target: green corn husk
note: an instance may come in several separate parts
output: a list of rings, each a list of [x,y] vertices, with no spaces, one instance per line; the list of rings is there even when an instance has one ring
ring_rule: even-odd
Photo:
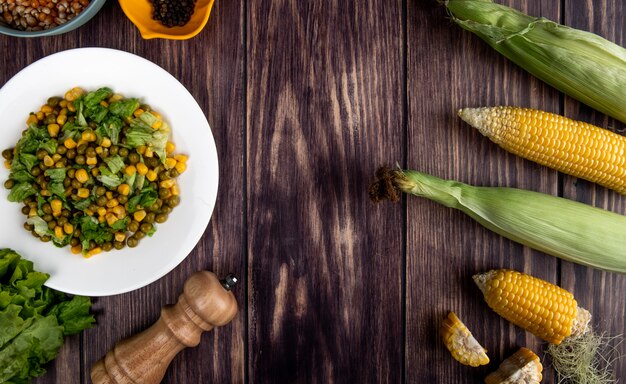
[[[561,25],[547,19],[531,17],[512,8],[493,3],[489,0],[448,0],[443,2],[455,23],[479,36],[500,53],[533,75],[559,90],[595,109],[626,123],[626,49],[595,34]]]
[[[455,208],[467,214],[488,229],[514,241],[543,252],[569,261],[613,272],[626,273],[626,217],[609,211],[555,196],[521,189],[498,187],[478,187],[451,180],[444,180],[431,175],[411,170],[397,170],[391,171],[386,168],[382,168],[377,171],[377,179],[369,188],[370,198],[376,202],[387,199],[394,201],[400,200],[398,191],[430,199],[448,207]]]

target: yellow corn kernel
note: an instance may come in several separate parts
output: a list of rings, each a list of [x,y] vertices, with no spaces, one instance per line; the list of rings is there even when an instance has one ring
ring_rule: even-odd
[[[67,107],[68,111],[72,112],[76,112],[76,108],[74,104],[71,102],[70,101],[67,105]]]
[[[52,194],[49,190],[45,189],[43,189],[40,191],[40,195],[45,197],[49,197],[53,195]]]
[[[114,94],[109,97],[108,102],[111,103],[123,100],[123,96],[120,94]]]
[[[114,237],[115,241],[122,242],[126,239],[126,235],[122,232],[116,232],[114,235]]]
[[[542,373],[543,367],[538,356],[530,350],[523,347],[501,363],[497,371],[489,374],[485,379],[485,384],[525,383],[528,384],[539,384],[543,378]]]
[[[74,230],[74,228],[72,224],[68,222],[63,225],[63,229],[66,234],[72,234]]]
[[[59,114],[57,117],[56,122],[59,126],[63,126],[66,123],[67,119],[67,115],[65,114]]]
[[[43,105],[40,109],[40,111],[44,113],[44,114],[48,114],[52,112],[53,111],[52,107],[46,104],[47,105]]]
[[[112,213],[107,213],[105,216],[105,218],[107,222],[108,225],[111,226],[115,224],[115,221],[116,223],[118,219],[116,215]]]
[[[128,184],[124,183],[122,184],[120,184],[117,188],[117,190],[121,195],[128,196],[130,192],[130,187]]]
[[[110,208],[117,207],[115,206],[119,205],[119,201],[117,199],[113,198],[114,199],[110,199],[106,204],[107,207]]]
[[[62,201],[59,199],[54,199],[50,201],[50,203],[51,209],[53,213],[61,212],[62,208]]]
[[[133,165],[129,165],[125,167],[124,172],[125,174],[129,176],[133,176],[136,172],[137,170],[135,166]]]
[[[36,115],[32,113],[31,113],[27,119],[26,124],[28,125],[33,124],[38,122],[38,119]]]
[[[188,156],[182,154],[178,154],[174,156],[174,159],[178,162],[186,163],[188,159]]]
[[[58,134],[60,130],[60,126],[58,124],[54,123],[52,124],[48,124],[47,127],[48,132],[51,137],[56,137]]]
[[[141,222],[146,216],[147,214],[145,210],[140,210],[133,213],[133,217],[137,222]]]
[[[149,169],[148,168],[144,163],[141,162],[136,164],[136,168],[137,172],[138,173],[145,176],[147,173]]]
[[[137,153],[141,155],[144,155],[146,148],[146,146],[145,145],[141,145],[136,148]]]
[[[105,216],[107,213],[107,209],[104,207],[99,207],[97,210],[98,215],[101,216]]]
[[[89,165],[97,165],[98,161],[96,157],[92,157],[88,156],[86,158],[86,164]]]
[[[144,156],[149,158],[154,156],[154,154],[153,150],[149,147],[147,147],[144,153]]]
[[[104,216],[99,216],[98,219],[99,223],[103,223],[106,222],[106,217]]]
[[[51,157],[53,161],[54,162],[56,163],[58,161],[63,157],[59,154],[56,153],[51,156]]]
[[[95,167],[91,169],[91,173],[94,177],[98,176],[100,171],[99,170],[99,169]]]
[[[156,130],[160,129],[162,126],[163,122],[160,120],[158,120],[154,122],[151,126],[151,128],[155,129]]]
[[[66,92],[64,96],[64,99],[68,101],[74,101],[84,94],[85,91],[82,88],[78,87],[74,87]]]
[[[74,246],[70,248],[72,254],[80,254],[82,251],[82,247],[79,243],[79,245]]]
[[[160,182],[160,187],[163,188],[167,189],[173,187],[171,186],[175,185],[175,180],[173,179],[168,179]]]
[[[626,195],[626,164],[619,154],[626,152],[626,137],[587,123],[573,120],[559,115],[532,109],[509,107],[494,107],[492,108],[466,108],[459,111],[460,117],[504,149],[514,154],[573,176],[594,182]]]
[[[162,119],[162,116],[157,112],[153,110],[150,111],[152,115],[159,119]]]
[[[89,197],[90,193],[89,189],[85,188],[78,188],[77,193],[76,193],[78,197],[85,198]]]
[[[474,337],[465,325],[461,321],[454,312],[450,312],[440,327],[440,333],[445,345],[452,355],[454,359],[458,361],[462,364],[475,367],[488,364],[489,360],[486,351]]]
[[[102,252],[102,248],[100,247],[95,247],[87,252],[84,256],[84,257],[89,258],[96,255],[101,253]]]
[[[95,151],[97,155],[101,155],[104,151],[104,148],[101,146],[97,146],[95,149]]]
[[[59,239],[63,238],[65,234],[64,233],[63,228],[60,226],[56,226],[54,229],[54,236]]]
[[[106,108],[110,105],[104,100],[101,100],[99,104],[104,107]]]
[[[144,110],[140,108],[136,109],[133,113],[133,114],[135,117],[139,117],[143,112],[144,114]]]
[[[167,157],[164,163],[165,168],[169,170],[170,169],[174,168],[176,166],[177,162],[174,158],[168,157]]]
[[[112,143],[110,139],[105,137],[106,138],[103,138],[101,143],[101,147],[107,148],[111,147]]]
[[[105,195],[107,199],[111,200],[113,197],[113,195],[111,191],[106,191]]]
[[[176,147],[174,143],[170,141],[168,141],[165,148],[166,152],[167,155],[171,154],[175,149]]]
[[[185,171],[187,167],[186,163],[182,162],[177,162],[175,168],[179,174],[181,174]]]
[[[94,214],[94,212],[88,208],[83,211],[85,215],[89,216],[93,216]]]
[[[38,215],[37,208],[33,207],[31,207],[28,214],[28,217],[33,217]]]
[[[62,112],[64,108],[65,110],[68,104],[68,101],[65,99],[64,99],[59,102],[59,106],[62,108]]]
[[[52,167],[54,164],[54,160],[48,155],[46,155],[43,159],[43,161],[44,165],[48,167]]]
[[[81,168],[75,171],[75,179],[81,183],[84,183],[88,181],[89,180],[89,176],[86,170]]]
[[[146,177],[149,181],[153,181],[156,180],[157,176],[158,176],[156,172],[154,170],[150,170],[146,173]]]
[[[170,192],[172,196],[179,196],[180,192],[178,185],[174,184],[170,189]]]
[[[63,142],[64,146],[68,149],[72,149],[76,147],[77,145],[77,144],[72,138],[68,138]]]
[[[86,142],[92,142],[96,140],[97,138],[94,132],[90,131],[83,131],[81,135],[81,139]]]
[[[120,204],[112,208],[111,211],[114,214],[120,219],[124,218],[126,215],[126,210],[123,205]]]
[[[11,169],[11,161],[8,160],[4,160],[4,167],[7,169]]]
[[[571,293],[557,286],[537,278],[513,270],[502,269],[498,270],[492,270],[482,274],[474,275],[474,280],[484,295],[485,301],[498,314],[514,324],[553,344],[560,344],[563,339],[567,337],[582,334],[588,331],[589,320],[591,316],[587,310],[579,308],[576,301]]]

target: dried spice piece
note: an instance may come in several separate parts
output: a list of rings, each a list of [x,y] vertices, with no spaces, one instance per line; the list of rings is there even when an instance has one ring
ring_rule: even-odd
[[[154,10],[153,15],[153,19],[157,20],[167,27],[184,26],[189,20],[194,12],[196,0],[151,0]]]

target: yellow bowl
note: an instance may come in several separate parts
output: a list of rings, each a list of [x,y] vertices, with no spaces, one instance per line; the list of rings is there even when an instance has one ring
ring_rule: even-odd
[[[197,0],[193,14],[186,25],[179,27],[167,27],[152,18],[153,8],[152,3],[148,0],[119,0],[120,5],[125,14],[139,30],[144,39],[161,38],[165,39],[182,40],[188,39],[193,37],[201,31],[207,23],[214,0]]]

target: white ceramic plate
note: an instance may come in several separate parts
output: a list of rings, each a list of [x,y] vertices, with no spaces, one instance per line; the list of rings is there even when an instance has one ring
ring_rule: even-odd
[[[182,203],[174,209],[165,223],[159,224],[155,235],[143,239],[137,247],[105,252],[88,259],[70,253],[69,247],[57,248],[51,243],[42,243],[22,227],[26,217],[20,212],[23,205],[7,201],[8,190],[0,186],[0,248],[11,248],[33,262],[36,269],[51,274],[46,286],[68,293],[92,296],[104,296],[127,292],[144,286],[160,278],[177,266],[193,249],[206,229],[215,204],[218,182],[218,162],[215,144],[208,122],[196,101],[180,82],[159,66],[138,56],[121,51],[99,48],[84,48],[65,51],[48,56],[24,68],[0,89],[0,150],[14,147],[26,127],[25,121],[31,111],[38,111],[50,96],[61,95],[76,85],[92,91],[105,85],[127,97],[135,97],[159,111],[172,128],[172,139],[177,147],[176,152],[189,155],[187,171],[179,177]],[[0,179],[2,183],[7,179],[9,171],[0,166]]]

